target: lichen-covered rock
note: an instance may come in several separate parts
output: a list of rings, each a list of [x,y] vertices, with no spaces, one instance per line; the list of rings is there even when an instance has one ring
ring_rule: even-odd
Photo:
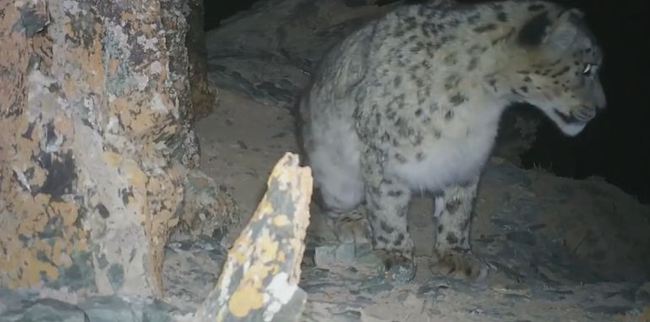
[[[166,143],[173,152],[173,158],[180,161],[184,166],[191,168],[198,167],[200,151],[198,141],[194,132],[188,124],[193,121],[206,115],[210,112],[215,99],[214,94],[208,86],[205,53],[204,33],[202,28],[203,20],[203,7],[199,0],[186,1],[174,0],[160,0],[162,29],[174,32],[165,32],[165,40],[168,45],[168,56],[174,58],[169,60],[169,80],[174,83],[170,85],[170,89],[176,96],[177,104],[181,106],[179,118],[184,121],[183,126],[176,136],[170,137]]]
[[[181,0],[112,2],[58,1],[37,0],[21,2],[2,2],[0,9],[0,56],[0,206],[0,286],[13,288],[30,287],[67,288],[69,292],[112,294],[160,295],[163,289],[162,276],[163,249],[171,229],[178,222],[177,211],[184,196],[184,176],[198,153],[198,146],[190,143],[194,134],[189,126],[188,111],[192,103],[187,76],[189,71],[185,41],[187,12]]]
[[[184,187],[185,191],[185,197],[183,201],[182,206],[179,210],[179,223],[172,236],[172,239],[181,240],[189,237],[194,240],[202,238],[213,238],[217,240],[221,239],[228,228],[233,224],[237,223],[239,219],[236,215],[239,211],[236,203],[233,199],[226,191],[222,191],[212,178],[197,170],[191,170],[186,176]]]
[[[276,165],[267,183],[268,190],[248,224],[238,237],[228,255],[216,287],[209,295],[197,312],[196,321],[299,321],[307,295],[298,286],[301,270],[300,266],[305,248],[304,240],[309,222],[309,207],[312,190],[312,177],[308,168],[300,168],[297,155],[287,153]]]

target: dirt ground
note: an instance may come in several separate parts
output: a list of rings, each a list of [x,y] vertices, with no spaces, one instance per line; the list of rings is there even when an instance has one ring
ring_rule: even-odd
[[[650,321],[650,285],[647,281],[649,210],[614,187],[596,179],[581,181],[558,178],[544,172],[521,170],[503,160],[494,159],[488,166],[479,189],[472,235],[473,248],[492,266],[491,274],[483,281],[469,282],[433,275],[426,265],[433,242],[430,202],[425,197],[414,200],[409,217],[417,249],[418,272],[414,281],[406,284],[389,283],[381,275],[381,265],[366,244],[338,244],[314,205],[308,236],[301,286],[309,295],[303,321]],[[207,293],[218,275],[213,269],[222,263],[227,246],[253,211],[264,190],[266,179],[273,165],[286,152],[297,152],[293,119],[288,109],[260,104],[235,92],[220,90],[220,98],[213,114],[197,124],[202,151],[201,170],[222,184],[238,202],[242,216],[240,226],[232,229],[225,241],[217,244],[213,241],[191,245],[173,244],[168,251],[166,275],[170,285],[184,285],[170,292],[177,303],[184,301],[188,308],[195,307]]]

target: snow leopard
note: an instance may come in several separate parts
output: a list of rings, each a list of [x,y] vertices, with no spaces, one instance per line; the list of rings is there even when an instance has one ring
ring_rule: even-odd
[[[433,197],[435,206],[431,216],[435,227],[433,266],[440,272],[456,276],[477,278],[486,272],[486,265],[471,251],[470,234],[473,206],[481,173],[493,147],[503,110],[516,103],[527,103],[539,109],[567,136],[578,135],[607,103],[598,72],[603,60],[602,52],[581,11],[545,1],[510,0],[476,4],[464,4],[444,0],[404,5],[358,29],[325,54],[309,88],[299,101],[304,148],[323,206],[333,219],[364,205],[372,244],[382,258],[391,277],[409,280],[415,275],[414,243],[410,235],[406,216],[412,195],[425,192]]]

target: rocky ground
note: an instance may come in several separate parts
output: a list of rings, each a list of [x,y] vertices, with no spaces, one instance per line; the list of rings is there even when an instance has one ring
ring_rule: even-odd
[[[425,197],[416,199],[410,214],[411,225],[418,248],[418,273],[414,282],[406,284],[390,284],[382,278],[379,262],[366,245],[339,245],[334,239],[314,206],[300,286],[310,294],[303,321],[650,321],[650,285],[648,281],[650,240],[648,236],[650,210],[615,187],[595,178],[582,181],[560,178],[539,170],[521,170],[504,159],[493,158],[488,166],[479,190],[473,234],[473,244],[477,252],[492,265],[493,269],[487,280],[473,283],[432,275],[426,265],[433,239],[430,203]],[[213,115],[198,123],[198,131],[202,144],[202,169],[223,183],[240,205],[243,214],[251,214],[263,189],[268,173],[284,151],[297,151],[291,115],[287,109],[262,105],[240,94],[222,90],[221,99]],[[213,269],[224,255],[223,246],[201,247],[195,245],[185,250],[170,248],[170,262],[185,263],[187,269],[181,274],[187,283],[181,295],[198,302],[207,292],[216,275]],[[213,264],[196,265],[211,257],[205,254],[216,251],[219,255],[213,257]],[[186,274],[190,267],[193,274],[191,278]]]
[[[426,268],[433,237],[430,200],[423,197],[414,201],[409,218],[417,248],[418,272],[414,283],[398,285],[388,283],[381,277],[379,261],[369,251],[368,245],[338,245],[320,216],[318,207],[313,207],[301,285],[309,294],[306,321],[650,321],[650,234],[650,209],[597,177],[579,181],[556,177],[540,169],[524,170],[517,167],[517,157],[535,137],[536,119],[510,114],[504,122],[497,146],[480,185],[472,234],[473,249],[492,266],[490,277],[476,284],[435,276]],[[252,212],[270,169],[285,151],[297,151],[291,110],[295,108],[295,98],[306,85],[322,54],[330,46],[366,20],[380,15],[393,5],[379,7],[352,1],[271,0],[260,2],[250,10],[235,16],[207,35],[210,79],[221,91],[221,99],[213,115],[197,124],[203,148],[202,170],[226,185],[239,202],[245,215]]]
[[[371,253],[367,244],[338,244],[323,221],[318,208],[313,206],[300,286],[310,294],[302,321],[528,321],[650,321],[650,208],[597,177],[579,181],[554,176],[540,169],[524,170],[516,166],[515,154],[500,151],[521,151],[521,141],[502,139],[498,156],[490,160],[479,188],[472,234],[473,248],[493,267],[487,279],[471,283],[432,274],[427,268],[433,237],[431,202],[426,197],[416,198],[408,216],[417,248],[418,271],[414,282],[394,285],[383,279],[378,259]],[[201,238],[177,238],[168,245],[164,272],[167,295],[165,302],[106,297],[74,299],[64,293],[36,291],[0,291],[0,321],[190,321],[195,310],[215,284],[228,247],[255,208],[263,192],[268,174],[278,159],[286,152],[298,152],[291,109],[297,96],[306,83],[324,49],[364,20],[380,13],[388,7],[358,6],[348,7],[349,1],[268,0],[231,19],[208,36],[210,78],[219,93],[214,112],[196,124],[201,146],[201,170],[213,179],[237,201],[240,217],[239,225],[231,228],[227,235],[205,236]],[[526,135],[531,135],[533,126],[524,126]]]
[[[337,244],[314,206],[307,242],[301,286],[310,295],[302,321],[645,321],[650,321],[650,213],[650,209],[615,187],[597,178],[580,181],[556,177],[539,169],[523,170],[504,159],[493,158],[488,165],[479,190],[472,239],[475,250],[494,268],[487,279],[473,283],[432,275],[426,265],[433,239],[430,201],[423,197],[416,199],[410,213],[412,231],[417,244],[418,272],[415,281],[405,284],[391,284],[382,278],[379,262],[366,245]],[[297,151],[293,119],[289,109],[268,104],[264,105],[242,92],[220,89],[220,97],[213,114],[197,123],[197,129],[202,147],[201,170],[221,184],[237,201],[241,217],[239,228],[234,226],[226,237],[186,240],[178,239],[168,246],[165,273],[168,296],[165,302],[136,300],[125,298],[101,297],[75,301],[55,293],[0,291],[0,321],[190,321],[194,311],[214,285],[228,246],[253,211],[264,190],[266,179],[273,165],[286,151]]]
[[[426,265],[433,239],[430,203],[425,197],[416,199],[410,213],[411,228],[418,247],[418,272],[414,281],[406,284],[391,284],[382,277],[379,262],[367,245],[337,244],[324,224],[317,208],[313,208],[300,286],[310,295],[302,321],[557,321],[650,321],[650,305],[649,254],[650,208],[640,204],[617,188],[597,178],[581,181],[560,178],[539,170],[521,170],[504,159],[493,158],[487,168],[479,190],[473,234],[474,250],[494,267],[486,280],[472,283],[433,275]],[[192,314],[215,284],[229,244],[252,213],[262,193],[271,168],[284,152],[297,150],[291,114],[286,108],[262,105],[240,93],[222,90],[214,113],[196,125],[202,146],[201,169],[216,180],[236,199],[242,216],[239,227],[233,227],[225,238],[181,239],[169,244],[164,272],[168,291],[165,302],[123,298],[107,297],[73,300],[56,293],[0,291],[0,321],[191,321]]]

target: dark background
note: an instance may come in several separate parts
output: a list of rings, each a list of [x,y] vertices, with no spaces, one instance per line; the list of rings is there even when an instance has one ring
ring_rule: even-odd
[[[220,21],[233,15],[238,12],[249,9],[253,3],[260,1],[258,0],[216,0],[218,1],[210,0],[204,0],[205,20],[205,29],[208,30],[213,29],[219,26]],[[320,0],[313,0],[316,1]]]
[[[561,176],[581,179],[591,176],[599,176],[616,185],[645,203],[650,203],[650,132],[645,124],[650,120],[650,105],[646,96],[650,94],[650,25],[650,7],[647,0],[558,0],[557,2],[583,10],[594,33],[599,40],[605,55],[605,60],[600,73],[608,103],[607,109],[594,119],[580,135],[574,138],[566,138],[550,121],[545,118],[532,148],[522,156],[526,167],[541,167]],[[256,0],[223,0],[219,1],[205,1],[205,29],[218,28],[219,21],[251,6]],[[460,0],[460,2],[484,2],[473,0]],[[312,0],[317,1],[333,1],[329,0]]]
[[[591,0],[557,1],[583,9],[594,33],[599,40],[604,52],[605,58],[600,76],[606,93],[608,103],[607,109],[589,124],[583,133],[573,139],[564,137],[547,121],[542,127],[535,145],[524,157],[526,166],[538,164],[561,176],[583,178],[593,175],[603,177],[609,182],[636,196],[644,203],[650,203],[650,131],[646,124],[650,119],[650,104],[646,95],[650,95],[650,50],[650,30],[648,22],[650,12],[647,0],[621,0],[617,1]]]

